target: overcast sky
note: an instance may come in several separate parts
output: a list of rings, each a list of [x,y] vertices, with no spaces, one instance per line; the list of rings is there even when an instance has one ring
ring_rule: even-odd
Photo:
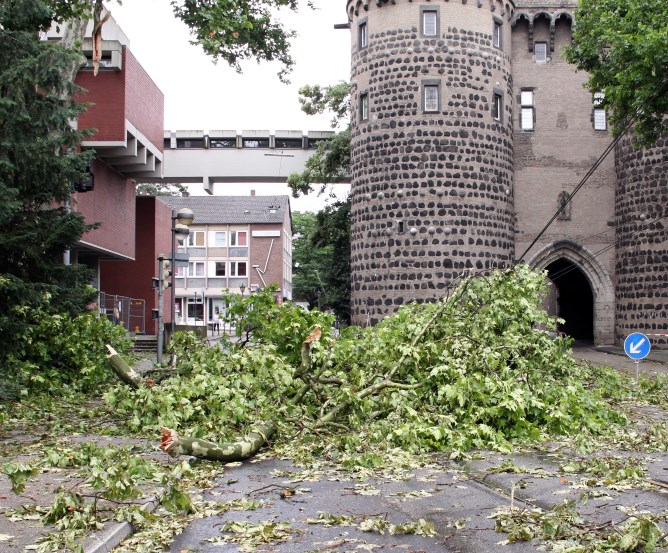
[[[309,116],[301,112],[297,90],[305,84],[328,85],[350,80],[350,35],[348,30],[334,30],[334,24],[346,22],[345,0],[317,0],[318,10],[309,9],[304,0],[298,15],[286,10],[283,18],[289,28],[297,30],[298,36],[293,40],[292,55],[296,62],[289,86],[281,83],[277,76],[280,66],[276,64],[249,62],[243,63],[243,74],[238,74],[223,62],[215,64],[196,46],[191,45],[187,27],[174,17],[168,0],[125,0],[120,7],[115,1],[106,3],[112,15],[130,40],[130,49],[165,95],[165,128],[171,130],[270,130],[330,130],[331,115]],[[260,194],[288,194],[288,188],[265,184],[228,186],[216,184],[215,195],[246,194],[253,188]],[[324,203],[323,198],[310,197],[291,201],[293,211],[318,211]],[[200,186],[192,186],[192,194],[204,194]]]

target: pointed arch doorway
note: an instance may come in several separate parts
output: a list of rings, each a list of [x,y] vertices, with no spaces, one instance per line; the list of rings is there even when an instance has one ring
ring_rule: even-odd
[[[546,268],[551,283],[553,301],[550,302],[551,313],[565,320],[558,329],[578,341],[593,341],[594,335],[594,299],[592,289],[584,273],[572,262],[563,258],[552,262]]]
[[[572,240],[561,240],[544,247],[528,262],[531,267],[546,271],[552,285],[552,293],[546,304],[551,315],[558,315],[566,320],[561,330],[576,339],[586,341],[593,341],[595,345],[610,344],[614,343],[614,289],[608,272],[598,259],[583,246]]]

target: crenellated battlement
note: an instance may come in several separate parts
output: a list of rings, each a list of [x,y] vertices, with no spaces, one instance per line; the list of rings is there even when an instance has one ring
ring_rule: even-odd
[[[467,5],[474,6],[482,10],[488,10],[499,17],[507,19],[509,22],[512,17],[515,9],[515,5],[514,0],[428,0],[429,5],[442,5],[446,6],[456,4]],[[347,10],[349,21],[352,22],[361,15],[373,8],[381,8],[387,5],[394,5],[404,3],[414,3],[413,0],[348,0],[347,5]]]

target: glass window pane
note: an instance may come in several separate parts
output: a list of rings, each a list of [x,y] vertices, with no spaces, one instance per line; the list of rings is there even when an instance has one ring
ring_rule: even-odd
[[[216,232],[215,235],[215,246],[218,247],[226,247],[227,243],[227,233],[223,231],[221,232]]]
[[[533,91],[531,90],[522,90],[521,93],[521,105],[524,106],[533,106]]]
[[[226,276],[226,262],[216,262],[215,265],[215,276],[222,276],[222,277]]]
[[[438,86],[425,86],[425,111],[436,111],[439,109],[438,104]]]
[[[538,61],[547,61],[547,43],[543,42],[536,42],[534,46],[535,60]]]
[[[602,109],[594,109],[594,126],[595,130],[607,130],[607,122],[606,111]]]
[[[437,33],[437,15],[436,11],[423,11],[423,34],[426,36],[435,36]]]
[[[524,130],[533,130],[534,126],[533,121],[533,108],[522,108],[521,113],[521,128]]]
[[[238,244],[236,245],[241,246],[246,246],[247,244],[247,233],[244,231],[240,232],[238,232],[237,235],[238,241],[237,239]]]

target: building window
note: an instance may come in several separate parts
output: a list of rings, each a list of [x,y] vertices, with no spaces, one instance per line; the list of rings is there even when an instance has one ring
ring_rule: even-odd
[[[534,103],[534,89],[522,89],[520,95],[520,126],[522,130],[534,130],[535,126],[535,121],[534,112],[535,108]]]
[[[440,108],[440,81],[423,81],[423,95],[422,99],[424,112],[438,112]]]
[[[438,7],[424,6],[420,8],[421,26],[421,35],[424,37],[437,37],[440,33],[439,11]]]
[[[230,231],[230,246],[247,246],[247,231]]]
[[[204,231],[190,231],[188,238],[188,247],[205,247],[205,235]]]
[[[367,19],[365,18],[359,22],[358,27],[358,49],[363,49],[368,47],[368,26]]]
[[[214,234],[213,247],[226,247],[227,245],[227,233],[224,231],[216,231],[212,234]]]
[[[204,261],[199,261],[195,262],[188,262],[188,277],[205,277],[204,265]]]
[[[186,266],[184,265],[177,265],[176,270],[176,277],[180,278],[184,278],[186,275]]]
[[[369,100],[368,93],[362,93],[359,100],[360,104],[360,117],[361,121],[368,121],[369,117]]]
[[[534,58],[536,63],[545,63],[548,61],[547,54],[547,42],[536,42],[534,45]]]
[[[230,277],[243,277],[247,276],[247,261],[230,261]]]
[[[503,31],[502,21],[496,18],[495,17],[493,25],[493,45],[495,48],[502,49],[503,45],[502,36],[502,29]]]
[[[604,94],[603,92],[596,92],[594,95],[593,105],[594,105],[593,115],[594,129],[600,131],[607,131],[607,114],[605,109],[603,108]]]
[[[217,261],[215,262],[214,263],[214,276],[219,277],[225,277],[226,275],[226,270],[227,262],[225,261]]]
[[[493,92],[492,109],[492,113],[493,119],[497,121],[502,122],[503,118],[503,95],[499,92]]]

